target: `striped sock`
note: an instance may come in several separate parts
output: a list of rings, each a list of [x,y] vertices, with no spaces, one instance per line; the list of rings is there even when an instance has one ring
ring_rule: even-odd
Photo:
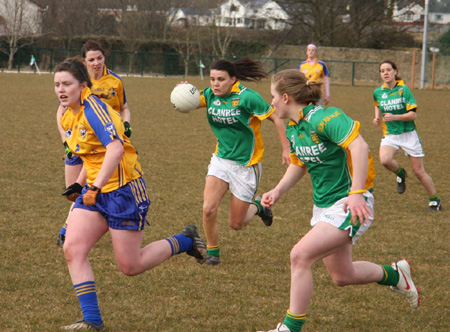
[[[221,257],[220,256],[220,249],[219,245],[215,246],[207,246],[207,254],[211,256]]]
[[[383,279],[377,283],[381,285],[393,286],[396,287],[398,283],[399,279],[399,275],[398,273],[392,266],[388,265],[379,265],[382,267],[384,274]]]
[[[283,323],[285,325],[289,328],[291,332],[297,332],[301,331],[302,327],[305,322],[306,318],[306,314],[303,314],[299,315],[293,314],[288,310],[287,309],[287,313]]]
[[[102,320],[97,299],[96,286],[95,281],[86,281],[88,282],[81,283],[74,286],[75,291],[80,303],[81,308],[83,315],[83,319],[87,321],[91,322],[97,325],[102,325]]]
[[[263,208],[261,204],[260,200],[255,200],[250,203],[253,204],[257,207],[257,211],[256,215],[257,215],[263,211]]]
[[[405,172],[404,168],[399,167],[396,171],[393,172],[399,177],[404,177],[402,176],[406,173]]]
[[[66,234],[67,226],[67,221],[66,221],[60,231],[59,235],[62,236],[60,235],[64,235]]]
[[[172,251],[172,256],[175,255],[185,252],[194,250],[193,244],[193,240],[189,237],[182,234],[178,234],[171,237],[164,239],[168,241],[171,247]]]
[[[438,201],[440,201],[436,193],[434,195],[430,195],[429,198],[430,203],[432,201],[440,202]]]

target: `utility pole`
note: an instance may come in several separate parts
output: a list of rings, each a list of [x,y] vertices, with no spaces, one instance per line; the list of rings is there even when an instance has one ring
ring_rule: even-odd
[[[429,0],[425,0],[425,5],[424,26],[423,38],[422,53],[422,58],[421,79],[421,89],[424,89],[425,84],[426,68],[426,62],[427,44],[428,24],[428,16],[429,4]]]

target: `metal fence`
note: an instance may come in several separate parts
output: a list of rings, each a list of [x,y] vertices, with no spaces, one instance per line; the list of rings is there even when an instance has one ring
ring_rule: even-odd
[[[173,76],[199,76],[203,74],[202,66],[209,68],[210,63],[220,57],[215,55],[144,52],[110,51],[106,58],[106,66],[110,69],[122,76],[164,77]],[[36,71],[52,73],[56,65],[70,57],[80,54],[80,49],[42,48],[25,47],[19,49],[15,55],[12,72],[31,72]],[[381,82],[378,72],[378,62],[348,61],[328,60],[324,59],[330,72],[330,79],[334,84],[365,85],[373,85]],[[285,58],[271,58],[253,57],[262,62],[265,70],[269,75],[281,70],[296,68],[303,59]],[[440,77],[434,81],[445,87],[450,86],[450,71],[440,72]],[[8,57],[3,51],[0,55],[0,71],[7,71],[8,65]],[[427,82],[431,82],[432,75],[431,68],[427,72]],[[32,55],[36,61],[37,65],[30,66]],[[237,60],[239,56],[228,56],[231,61]],[[207,68],[204,72],[207,76]]]

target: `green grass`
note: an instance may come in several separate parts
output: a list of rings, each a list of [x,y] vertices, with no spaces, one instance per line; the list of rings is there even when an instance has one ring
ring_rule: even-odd
[[[447,91],[413,91],[419,105],[418,126],[426,154],[425,167],[436,183],[445,210],[439,213],[427,212],[427,194],[414,176],[408,160],[400,153],[397,158],[409,173],[407,191],[402,196],[395,193],[395,177],[380,165],[377,153],[382,131],[373,125],[372,87],[331,86],[332,103],[360,122],[362,134],[369,144],[376,160],[377,176],[375,180],[376,218],[371,228],[354,246],[354,259],[386,264],[403,257],[411,261],[415,280],[421,290],[422,306],[412,311],[404,298],[377,284],[339,288],[333,285],[322,263],[314,266],[315,290],[303,332],[449,331],[450,266],[449,169],[450,124],[448,110],[450,95]],[[191,331],[195,332],[250,331],[273,328],[282,320],[289,303],[290,268],[289,253],[293,245],[308,231],[312,208],[311,182],[307,177],[284,196],[274,209],[275,222],[269,229],[257,218],[241,232],[232,231],[227,223],[229,196],[225,198],[219,212],[223,264],[216,267],[199,266],[187,255],[177,256],[151,271],[132,278],[122,275],[116,267],[109,237],[105,236],[91,252],[90,259],[95,272],[101,309],[108,331]],[[13,74],[0,73],[1,107],[0,133],[2,152],[0,156],[0,331],[58,331],[60,326],[80,319],[80,309],[73,290],[62,251],[56,245],[56,238],[68,212],[69,204],[60,194],[64,187],[63,149],[55,123],[57,100],[53,90],[53,75]],[[171,107],[168,96],[179,78],[125,78],[128,100],[132,114],[133,142],[138,150],[152,202],[149,213],[151,225],[145,229],[144,244],[180,232],[185,224],[201,224],[203,185],[208,163],[216,141],[201,109],[189,114],[176,113]],[[273,125],[267,120],[262,127],[266,147],[261,192],[272,189],[284,173],[279,142]],[[249,84],[270,101],[268,82]],[[191,82],[201,88],[207,87],[209,81],[192,78]]]

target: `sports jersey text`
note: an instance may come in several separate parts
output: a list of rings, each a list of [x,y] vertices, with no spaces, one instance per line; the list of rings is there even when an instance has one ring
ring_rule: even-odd
[[[320,163],[324,162],[317,156],[321,153],[327,150],[323,143],[319,143],[321,144],[306,147],[304,146],[299,146],[301,147],[296,146],[296,154],[301,162],[304,163],[309,162]]]
[[[235,117],[235,116],[239,116],[241,113],[240,109],[217,109],[210,107],[208,110],[208,114],[212,114],[212,121],[226,124],[230,124],[238,122],[238,121]]]
[[[395,98],[397,99],[387,100],[382,100],[380,101],[380,105],[383,109],[385,111],[397,110],[401,110],[403,108],[404,98]]]

